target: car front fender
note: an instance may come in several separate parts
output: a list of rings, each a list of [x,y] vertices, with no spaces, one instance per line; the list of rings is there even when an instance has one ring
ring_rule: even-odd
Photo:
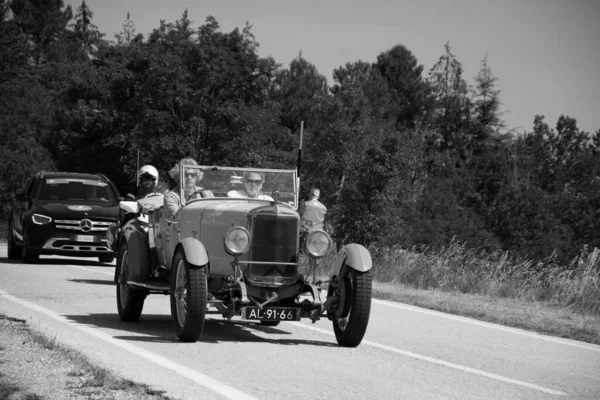
[[[350,267],[360,272],[366,272],[372,268],[372,260],[369,251],[362,245],[353,243],[343,247],[335,256],[333,262],[332,275],[338,276],[344,262]]]
[[[198,240],[192,237],[188,237],[181,240],[181,246],[183,247],[186,258],[188,262],[194,265],[198,266],[202,266],[208,264],[208,255],[206,250],[203,244]]]
[[[147,234],[134,229],[125,232],[121,243],[126,240],[128,250],[129,266],[128,280],[140,282],[146,282],[150,277],[151,262],[150,251],[148,245],[148,241]]]

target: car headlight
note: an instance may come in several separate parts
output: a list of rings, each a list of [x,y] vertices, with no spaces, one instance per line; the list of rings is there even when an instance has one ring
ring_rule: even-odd
[[[33,214],[32,216],[32,220],[35,224],[44,225],[49,224],[52,220],[52,218],[44,215],[38,214]]]
[[[317,230],[312,232],[307,236],[305,244],[307,253],[312,256],[318,258],[323,257],[329,251],[331,244],[331,240],[328,234],[321,230]]]
[[[241,227],[232,227],[227,233],[224,239],[225,248],[230,254],[235,255],[240,255],[244,253],[249,249],[250,243],[250,233],[245,228]]]

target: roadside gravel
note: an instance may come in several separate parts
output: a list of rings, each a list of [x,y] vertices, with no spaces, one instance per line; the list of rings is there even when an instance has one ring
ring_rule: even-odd
[[[169,398],[147,387],[115,376],[105,370],[95,367],[80,354],[57,344],[54,338],[46,337],[34,330],[23,321],[0,314],[0,400],[31,400],[46,399],[50,400],[75,399],[105,399],[126,400],[130,399],[165,400]]]

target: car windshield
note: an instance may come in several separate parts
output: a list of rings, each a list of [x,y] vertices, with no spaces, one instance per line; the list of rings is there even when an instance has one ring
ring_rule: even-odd
[[[47,178],[42,181],[38,193],[37,199],[45,201],[83,201],[88,202],[111,203],[116,202],[115,196],[107,183],[98,180],[88,179],[64,178]]]
[[[274,192],[278,192],[279,196],[278,200],[297,209],[298,201],[296,170],[259,169],[205,166],[185,166],[180,177],[180,190],[188,194],[192,193],[192,188],[196,191],[208,191],[208,198],[236,198],[253,199],[273,201]],[[191,201],[201,197],[199,196],[192,196],[186,200]],[[201,198],[207,198],[204,194]]]

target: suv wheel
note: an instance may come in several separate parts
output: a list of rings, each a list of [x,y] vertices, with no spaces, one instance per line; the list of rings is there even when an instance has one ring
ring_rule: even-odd
[[[24,263],[35,263],[39,260],[39,256],[36,252],[29,248],[27,230],[27,229],[24,225],[23,234],[23,239],[22,254],[22,259]]]
[[[20,258],[21,254],[21,247],[16,243],[15,238],[13,232],[11,223],[9,222],[8,226],[7,239],[7,254],[8,258],[13,260],[18,259]]]
[[[102,255],[98,257],[99,261],[99,262],[106,263],[110,263],[114,260],[114,256],[111,254],[107,254],[109,255]]]

